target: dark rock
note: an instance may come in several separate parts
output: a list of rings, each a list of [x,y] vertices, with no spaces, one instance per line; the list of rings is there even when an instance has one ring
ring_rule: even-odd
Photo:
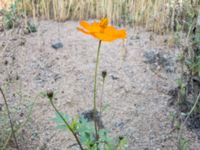
[[[52,44],[52,48],[57,49],[63,48],[63,44],[61,42],[57,42],[57,43]]]
[[[138,35],[137,34],[135,38],[137,39],[140,39],[140,36]]]
[[[199,139],[200,139],[200,113],[198,112],[196,113],[194,113],[189,116],[191,117],[189,117],[187,122],[186,125],[188,128],[195,132]]]
[[[37,28],[35,24],[33,22],[29,21],[27,23],[27,29],[28,33],[32,33],[37,32]]]
[[[169,90],[169,92],[167,94],[170,96],[172,97],[168,100],[168,106],[173,106],[175,103],[178,97],[178,88],[173,89]]]
[[[118,80],[120,78],[113,76],[115,75],[111,75],[111,78],[114,80]]]
[[[99,129],[103,129],[104,128],[103,121],[102,121],[100,112],[97,111],[95,116],[94,115],[94,111],[92,110],[88,110],[90,111],[86,111],[80,114],[82,115],[82,116],[90,122],[90,121],[94,121],[94,118],[96,116],[97,125]]]
[[[190,116],[188,120],[187,126],[192,129],[200,129],[200,113],[194,113],[191,115]]]
[[[200,88],[200,76],[196,75],[198,76],[195,76],[191,79],[193,79],[193,83]]]
[[[55,74],[54,77],[54,81],[56,81],[60,79],[62,77],[58,74]]]
[[[24,113],[22,111],[20,114],[20,117],[23,117],[24,115]]]
[[[125,124],[124,122],[117,122],[116,124],[115,122],[115,127],[122,129],[123,129],[123,128]]]
[[[145,52],[144,55],[145,59],[144,61],[145,63],[149,63],[153,68],[163,68],[165,71],[166,72],[170,73],[175,71],[175,66],[174,68],[175,62],[173,59],[173,57],[172,57],[168,54],[163,53],[159,52],[156,50],[150,50],[152,51]]]
[[[8,61],[6,59],[4,62],[4,65],[7,65],[8,63]]]
[[[144,56],[146,60],[143,62],[147,63],[151,63],[150,64],[156,63],[157,53],[158,52],[152,51],[148,51],[150,52],[146,52],[145,51]]]

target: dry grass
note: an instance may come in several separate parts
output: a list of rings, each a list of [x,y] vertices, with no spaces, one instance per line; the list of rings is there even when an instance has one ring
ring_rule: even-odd
[[[200,0],[20,0],[20,7],[26,9],[28,14],[34,17],[38,17],[39,16],[46,19],[54,19],[59,21],[63,21],[68,19],[72,19],[74,20],[79,19],[98,18],[106,16],[114,23],[120,25],[124,24],[135,25],[143,25],[150,29],[154,31],[159,31],[157,32],[165,31],[173,27],[176,20],[177,14],[183,13],[191,10],[192,9],[198,9],[200,4]],[[4,2],[7,1],[8,2],[10,0],[3,0]]]

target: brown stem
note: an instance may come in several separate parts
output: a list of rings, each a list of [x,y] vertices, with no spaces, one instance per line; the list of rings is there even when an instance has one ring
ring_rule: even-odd
[[[17,150],[19,150],[19,147],[16,136],[15,137],[14,127],[11,117],[8,104],[7,101],[7,100],[4,93],[2,89],[0,87],[0,91],[3,97],[6,107],[6,109],[8,116],[11,128],[13,137],[16,145]]]

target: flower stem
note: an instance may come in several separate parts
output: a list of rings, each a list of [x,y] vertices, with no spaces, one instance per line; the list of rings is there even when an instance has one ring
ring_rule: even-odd
[[[98,140],[98,135],[97,120],[97,112],[96,103],[96,99],[97,91],[96,93],[97,89],[97,77],[99,62],[99,58],[101,43],[102,42],[100,39],[97,52],[96,61],[95,73],[94,82],[94,91],[93,104],[94,102],[93,106],[94,120],[95,130],[96,136],[96,140]]]
[[[100,101],[101,99],[100,104],[100,116],[102,114],[103,110],[103,102],[104,88],[105,82],[105,78],[103,78],[103,82],[101,94],[101,98]]]
[[[19,146],[17,140],[14,129],[14,127],[11,117],[9,107],[7,101],[7,100],[4,93],[2,89],[0,87],[0,91],[3,97],[6,107],[6,109],[8,116],[11,128],[13,137],[16,145],[16,149],[19,150]]]
[[[60,117],[63,121],[67,127],[73,135],[75,138],[80,148],[80,150],[84,150],[82,145],[75,131],[74,131],[66,120],[61,114],[54,104],[52,98],[49,98],[51,104],[55,111]]]

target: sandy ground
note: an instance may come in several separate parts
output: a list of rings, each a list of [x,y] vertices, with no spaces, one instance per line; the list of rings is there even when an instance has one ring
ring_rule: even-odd
[[[77,147],[68,148],[75,142],[70,133],[61,131],[55,128],[55,123],[50,120],[55,114],[47,99],[42,97],[35,98],[39,93],[44,92],[49,89],[53,89],[55,93],[55,103],[60,110],[68,114],[73,115],[86,111],[92,108],[93,86],[93,81],[96,52],[98,44],[98,40],[77,31],[78,22],[69,21],[65,23],[59,23],[48,21],[43,21],[39,23],[38,32],[22,36],[13,32],[0,33],[0,69],[0,83],[3,84],[6,80],[13,81],[9,85],[9,92],[6,93],[9,99],[10,104],[17,101],[22,104],[17,115],[24,113],[22,120],[26,117],[27,108],[23,103],[36,102],[29,122],[18,137],[22,150],[76,150]],[[170,114],[175,110],[167,105],[169,97],[166,93],[176,85],[174,80],[178,77],[175,72],[169,73],[165,72],[162,68],[156,73],[152,71],[149,64],[144,63],[144,53],[153,49],[175,56],[180,49],[173,47],[168,47],[165,42],[166,36],[157,35],[153,33],[144,31],[141,29],[131,29],[127,28],[127,40],[123,43],[121,39],[113,42],[103,42],[100,55],[100,65],[98,81],[98,102],[100,98],[102,82],[101,71],[105,70],[109,73],[106,79],[104,96],[103,100],[105,105],[109,105],[108,110],[103,113],[103,122],[106,128],[109,129],[112,136],[124,135],[128,141],[127,150],[177,150],[177,130],[172,132]],[[184,136],[190,140],[189,150],[198,150],[200,144],[194,132],[184,130]],[[64,45],[64,47],[56,50],[51,47],[51,44],[60,40]],[[9,62],[5,66],[5,61]],[[16,95],[13,93],[21,93]]]

